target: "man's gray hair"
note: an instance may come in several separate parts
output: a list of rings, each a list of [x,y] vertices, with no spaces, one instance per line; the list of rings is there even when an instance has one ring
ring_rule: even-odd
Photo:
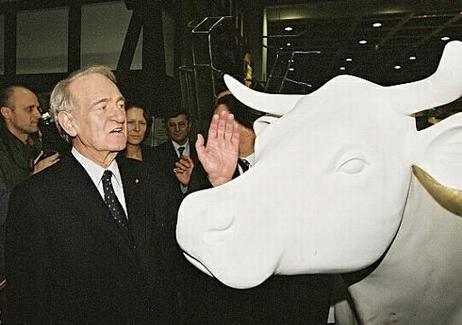
[[[70,84],[77,79],[90,74],[99,74],[104,76],[116,84],[116,79],[114,74],[109,67],[101,65],[94,65],[89,67],[78,70],[72,73],[65,79],[57,83],[52,92],[50,98],[50,112],[52,117],[55,121],[57,128],[64,139],[69,142],[71,141],[70,136],[63,130],[59,124],[57,116],[58,116],[59,112],[73,113],[71,112],[79,107],[76,98],[73,98],[69,90]]]

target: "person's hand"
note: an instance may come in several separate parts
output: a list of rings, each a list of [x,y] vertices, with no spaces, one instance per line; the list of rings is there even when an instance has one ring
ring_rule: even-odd
[[[55,153],[45,158],[41,159],[44,153],[42,150],[41,152],[38,156],[34,161],[34,167],[33,174],[35,174],[45,169],[59,161],[60,158],[59,153]]]
[[[178,160],[175,164],[174,172],[176,177],[180,183],[184,186],[188,186],[191,179],[192,171],[193,173],[194,164],[190,156],[184,155],[182,155],[179,161]]]
[[[196,150],[200,161],[208,175],[209,181],[214,187],[225,183],[231,180],[236,168],[238,156],[239,144],[239,126],[230,112],[223,111],[218,115],[214,113],[208,132],[208,137],[206,147],[204,144],[204,138],[200,133],[196,142]]]

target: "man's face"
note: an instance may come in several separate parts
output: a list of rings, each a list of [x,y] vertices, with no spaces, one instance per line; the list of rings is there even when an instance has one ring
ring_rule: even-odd
[[[186,115],[180,113],[180,115],[168,119],[167,124],[167,128],[168,134],[171,139],[177,143],[181,145],[185,144],[188,136],[191,129],[191,126],[187,119]]]
[[[98,163],[112,161],[118,151],[123,150],[126,144],[127,134],[124,99],[116,85],[106,77],[100,74],[95,73],[83,76],[73,81],[69,86],[69,90],[72,96],[78,105],[71,113],[72,132],[71,136],[75,137],[73,141],[73,146],[82,154],[88,158]]]
[[[40,106],[36,95],[28,89],[16,87],[9,99],[9,107],[2,108],[2,113],[5,119],[7,127],[12,133],[21,138],[26,137],[29,135],[38,131],[38,123],[41,115],[40,112]]]
[[[128,137],[127,142],[132,145],[138,145],[144,140],[146,132],[147,126],[147,122],[143,114],[143,110],[138,107],[131,107],[126,113],[127,119]]]

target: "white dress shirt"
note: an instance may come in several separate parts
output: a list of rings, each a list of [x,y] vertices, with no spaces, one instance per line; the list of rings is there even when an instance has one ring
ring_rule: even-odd
[[[86,171],[97,188],[104,201],[104,191],[102,181],[102,177],[105,170],[110,170],[113,174],[111,180],[113,187],[115,193],[124,210],[127,217],[128,216],[122,182],[120,172],[116,160],[113,161],[108,168],[105,169],[89,159],[84,156],[73,147],[71,152],[76,159],[83,167]]]
[[[190,146],[189,139],[187,139],[186,143],[184,145],[180,145],[174,141],[173,140],[171,141],[173,146],[174,146],[175,151],[178,157],[180,159],[178,149],[180,147],[184,147],[183,155],[191,156],[190,155]]]
[[[185,155],[190,156],[190,145],[189,140],[188,138],[186,142],[184,145],[180,145],[174,141],[172,139],[171,141],[176,153],[178,157],[179,159],[180,157],[178,149],[180,147],[184,147],[184,149],[182,155]],[[183,184],[179,183],[180,185],[180,191],[181,189],[182,193],[186,193],[188,189],[188,186],[184,186]]]

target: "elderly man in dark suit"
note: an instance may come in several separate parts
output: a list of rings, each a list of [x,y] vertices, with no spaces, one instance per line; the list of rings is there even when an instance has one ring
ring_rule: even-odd
[[[51,95],[51,109],[61,131],[72,143],[71,153],[49,169],[33,176],[17,187],[11,194],[6,229],[7,307],[7,323],[50,324],[120,324],[173,323],[173,294],[168,288],[168,271],[162,246],[162,233],[157,230],[155,219],[167,211],[162,202],[154,204],[156,189],[148,187],[155,181],[134,162],[115,161],[116,154],[125,147],[127,134],[124,100],[115,82],[114,74],[106,67],[95,66],[77,72],[57,84]]]

